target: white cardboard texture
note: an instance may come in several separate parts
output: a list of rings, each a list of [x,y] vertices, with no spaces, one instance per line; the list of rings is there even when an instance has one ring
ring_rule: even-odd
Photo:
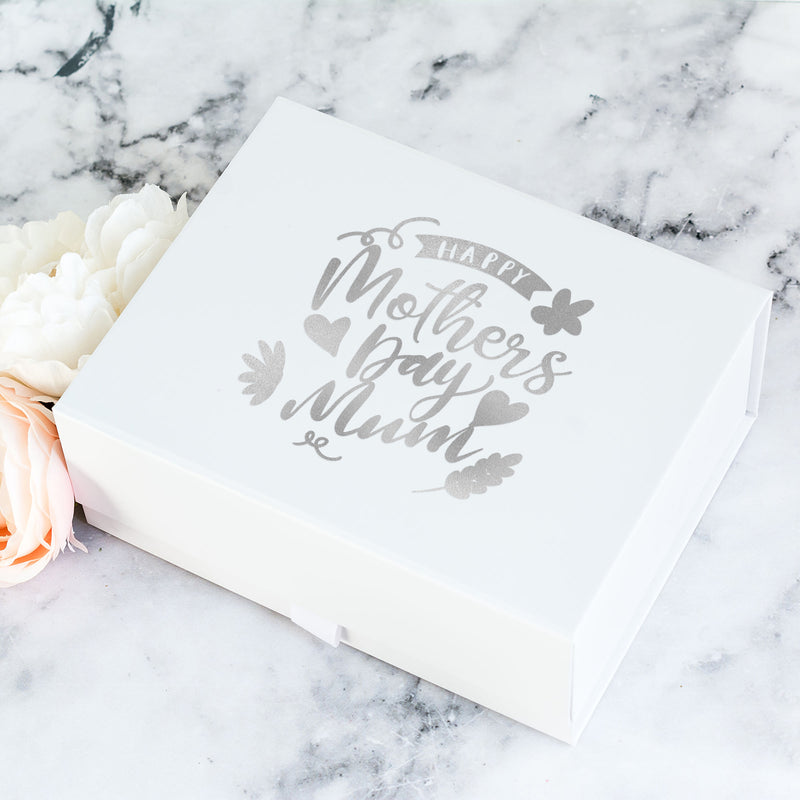
[[[286,615],[332,642],[352,645],[566,741],[575,741],[735,454],[756,412],[770,301],[768,292],[288,101],[277,100],[54,410],[78,499],[93,524]]]

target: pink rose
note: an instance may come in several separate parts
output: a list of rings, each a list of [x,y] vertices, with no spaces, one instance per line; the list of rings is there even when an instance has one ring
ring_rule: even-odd
[[[39,394],[8,377],[0,377],[0,587],[7,587],[27,580],[35,576],[67,546],[75,546],[86,552],[86,548],[75,539],[72,527],[74,496],[52,413],[38,401]]]

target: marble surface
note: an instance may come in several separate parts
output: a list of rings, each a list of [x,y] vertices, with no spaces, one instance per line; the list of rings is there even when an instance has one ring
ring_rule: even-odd
[[[288,621],[78,522],[90,555],[66,554],[33,581],[0,594],[0,785],[3,798],[441,798],[796,798],[800,778],[800,549],[798,400],[800,393],[800,3],[314,2],[70,2],[0,2],[0,224],[50,217],[67,208],[84,214],[116,193],[152,181],[197,205],[276,95],[285,95],[773,290],[775,299],[760,417],[576,748],[569,747],[348,648],[330,649]]]

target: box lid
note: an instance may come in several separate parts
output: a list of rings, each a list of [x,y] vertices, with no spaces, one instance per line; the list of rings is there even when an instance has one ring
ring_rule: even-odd
[[[276,101],[61,401],[58,410],[338,536],[564,637],[573,637],[733,358],[742,350],[769,297],[763,290],[286,100]],[[748,403],[746,386],[735,389],[737,414]]]

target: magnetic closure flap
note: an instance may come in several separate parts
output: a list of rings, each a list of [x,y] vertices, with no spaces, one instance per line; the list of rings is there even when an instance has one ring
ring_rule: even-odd
[[[290,617],[293,622],[299,626],[333,647],[337,647],[343,635],[343,627],[301,607],[293,605],[290,611]]]

